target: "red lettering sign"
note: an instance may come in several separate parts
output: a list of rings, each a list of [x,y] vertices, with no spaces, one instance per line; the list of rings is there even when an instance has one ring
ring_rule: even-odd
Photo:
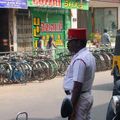
[[[33,0],[33,4],[37,6],[42,6],[55,7],[61,7],[61,0]]]
[[[63,29],[63,25],[60,21],[60,23],[51,23],[53,24],[47,23],[41,23],[42,32],[59,32]]]
[[[57,0],[57,6],[61,6],[61,1],[59,0]]]

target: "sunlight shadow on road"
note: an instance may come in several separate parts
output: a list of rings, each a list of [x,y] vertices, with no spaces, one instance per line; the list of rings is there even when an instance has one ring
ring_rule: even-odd
[[[106,104],[99,105],[92,108],[92,119],[95,120],[106,120],[106,116],[108,105],[108,103],[104,103]]]
[[[99,90],[108,91],[112,91],[113,89],[113,83],[108,83],[106,84],[94,85],[92,89],[95,90]]]

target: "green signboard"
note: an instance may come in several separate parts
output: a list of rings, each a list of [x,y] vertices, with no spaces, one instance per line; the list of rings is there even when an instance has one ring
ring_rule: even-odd
[[[28,0],[28,6],[33,7],[49,7],[53,8],[53,7],[57,8],[61,8],[61,0]]]
[[[42,10],[38,8],[39,9],[35,8],[31,8],[32,16],[32,21],[33,25],[32,23],[33,39],[33,47],[36,48],[38,47],[38,44],[39,36],[42,36],[43,45],[46,49],[47,43],[48,42],[50,35],[53,39],[53,41],[55,45],[61,47],[59,46],[64,46],[64,40],[65,36],[64,27],[65,26],[64,23],[64,14],[60,14],[56,13],[56,11],[51,11],[51,13],[49,9],[49,13],[46,9],[46,13],[44,9],[42,12]],[[52,13],[54,12],[54,14]]]
[[[71,9],[75,9],[88,10],[89,8],[88,4],[89,6],[88,2],[82,2],[82,0],[28,0],[28,6],[33,7],[37,7],[46,8],[44,7],[48,8],[46,7],[51,8],[58,8]]]
[[[69,9],[75,9],[88,10],[89,9],[89,5],[88,2],[81,2],[81,0],[62,0],[62,8]]]

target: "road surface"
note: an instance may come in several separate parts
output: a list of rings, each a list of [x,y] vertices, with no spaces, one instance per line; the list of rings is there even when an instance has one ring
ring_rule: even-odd
[[[22,84],[0,86],[0,120],[15,120],[15,117],[18,112],[23,111],[27,111],[29,115],[29,120],[67,120],[60,117],[60,108],[62,100],[63,99],[65,95],[62,88],[63,81],[63,77],[56,77],[56,78],[52,80],[48,80],[43,82],[37,82],[27,83],[26,85]],[[105,120],[108,103],[111,97],[113,85],[112,76],[110,75],[110,71],[105,71],[107,72],[98,72],[95,77],[93,89],[94,99],[94,103],[92,112],[92,116],[93,120]]]

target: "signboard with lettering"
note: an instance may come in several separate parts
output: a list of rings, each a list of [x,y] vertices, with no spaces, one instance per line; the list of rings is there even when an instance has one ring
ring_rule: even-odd
[[[62,8],[69,9],[75,9],[88,10],[89,8],[89,7],[88,4],[89,6],[88,2],[82,2],[79,0],[62,0]]]
[[[63,32],[62,34],[63,25],[62,21],[58,21],[58,22],[56,21],[55,23],[51,21],[53,23],[46,23],[42,21],[41,23],[41,18],[37,17],[33,17],[33,31],[34,43],[33,47],[34,46],[35,49],[38,45],[37,42],[38,44],[38,39],[40,36],[41,35],[43,36],[42,39],[45,47],[47,44],[48,40],[50,36],[52,37],[56,45],[63,45],[63,39],[62,41],[63,36],[62,38]]]
[[[0,0],[0,8],[16,8],[23,9],[27,9],[27,0]]]
[[[58,23],[50,23],[52,24],[48,23],[41,23],[41,27],[42,31],[40,32],[61,32],[63,28],[63,26],[62,22]]]
[[[52,39],[53,37],[54,44],[58,47],[62,48],[66,46],[67,40],[66,42],[67,34],[67,29],[71,27],[71,16],[70,18],[71,13],[70,10],[64,10],[63,12],[63,9],[56,9],[58,8],[50,9],[48,10],[47,8],[31,7],[30,10],[31,10],[32,18],[32,27],[33,43],[33,47],[36,48],[40,45],[38,45],[39,37],[42,36],[42,46],[43,44],[44,48],[46,48],[48,41],[51,35]]]
[[[40,7],[61,7],[61,0],[28,0],[28,6],[35,7],[39,6]]]

